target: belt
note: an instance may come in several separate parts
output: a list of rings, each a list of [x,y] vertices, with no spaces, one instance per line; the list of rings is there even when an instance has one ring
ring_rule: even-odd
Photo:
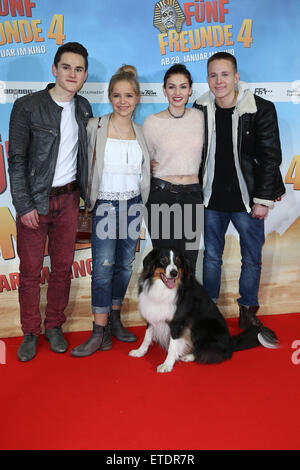
[[[158,178],[152,177],[151,183],[153,187],[163,189],[161,190],[166,190],[173,193],[190,192],[196,192],[201,190],[200,184],[199,183],[189,184],[174,184],[164,180]]]
[[[64,186],[52,187],[50,191],[50,197],[74,192],[78,187],[77,182],[78,181],[72,181],[72,182],[65,185]]]

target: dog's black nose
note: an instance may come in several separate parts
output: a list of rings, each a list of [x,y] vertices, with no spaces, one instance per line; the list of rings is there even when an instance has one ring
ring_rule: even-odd
[[[170,272],[170,276],[174,278],[177,277],[178,271],[174,269],[173,268]]]

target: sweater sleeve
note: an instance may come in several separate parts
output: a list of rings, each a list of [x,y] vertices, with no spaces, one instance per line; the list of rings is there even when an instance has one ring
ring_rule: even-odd
[[[145,139],[146,143],[149,153],[150,159],[155,159],[155,152],[156,154],[154,140],[155,134],[155,130],[153,124],[153,119],[152,115],[149,115],[144,121],[142,127],[143,134]]]

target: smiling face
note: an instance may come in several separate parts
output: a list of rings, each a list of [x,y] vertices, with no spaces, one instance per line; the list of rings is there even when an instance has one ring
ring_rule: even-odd
[[[169,101],[170,109],[179,114],[179,111],[182,111],[188,101],[189,97],[192,92],[192,87],[189,82],[188,78],[184,74],[175,74],[171,75],[167,80],[166,85],[163,87],[164,93],[168,100]]]
[[[138,103],[140,98],[130,82],[123,80],[121,81],[117,81],[114,85],[109,98],[115,114],[121,117],[126,117],[131,116],[134,111],[136,106]]]
[[[57,65],[58,66],[52,65],[52,73],[56,79],[55,92],[56,96],[62,100],[72,98],[76,92],[78,92],[82,87],[87,77],[88,73],[85,67],[85,61],[84,57],[79,54],[71,52],[66,52],[62,54],[62,55]]]
[[[218,59],[211,62],[208,67],[208,71],[207,80],[209,87],[211,91],[215,96],[217,104],[221,107],[229,107],[234,106],[235,102],[235,87],[238,82],[239,78],[239,74],[235,70],[233,64],[229,60],[223,59]]]
[[[154,280],[158,280],[162,281],[165,286],[169,289],[173,289],[178,286],[179,281],[181,273],[182,272],[180,258],[171,250],[162,250],[161,255],[157,260],[157,264],[154,270],[153,277]]]

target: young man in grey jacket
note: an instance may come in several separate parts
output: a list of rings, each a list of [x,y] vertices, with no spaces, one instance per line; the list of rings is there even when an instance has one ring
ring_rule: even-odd
[[[204,216],[204,240],[205,246],[203,266],[203,284],[211,298],[216,302],[220,292],[222,258],[225,242],[225,236],[230,220],[239,234],[242,259],[242,264],[239,282],[239,326],[244,329],[252,325],[263,327],[256,315],[259,308],[258,293],[261,270],[261,254],[265,238],[264,231],[264,221],[275,200],[280,198],[285,191],[279,168],[281,161],[281,149],[276,111],[274,104],[255,95],[240,81],[235,57],[225,52],[215,53],[207,62],[207,79],[210,90],[195,101],[194,106],[204,112],[205,124],[205,143],[200,178],[202,182],[205,211]]]
[[[50,349],[61,354],[67,350],[68,345],[62,333],[61,327],[65,320],[64,310],[68,303],[71,279],[71,269],[74,256],[76,230],[80,195],[85,199],[87,187],[87,144],[86,125],[93,112],[87,99],[77,95],[88,75],[88,52],[81,44],[72,42],[60,46],[55,56],[52,71],[55,78],[55,84],[49,84],[46,89],[20,98],[14,104],[10,118],[9,137],[9,170],[11,194],[17,217],[17,249],[20,262],[20,274],[19,297],[21,322],[24,338],[18,352],[18,359],[24,362],[32,359],[36,354],[38,339],[41,332],[40,297],[40,276],[43,263],[46,239],[48,235],[48,249],[51,265],[51,270],[47,294],[47,305],[45,315],[45,335],[50,344]]]

